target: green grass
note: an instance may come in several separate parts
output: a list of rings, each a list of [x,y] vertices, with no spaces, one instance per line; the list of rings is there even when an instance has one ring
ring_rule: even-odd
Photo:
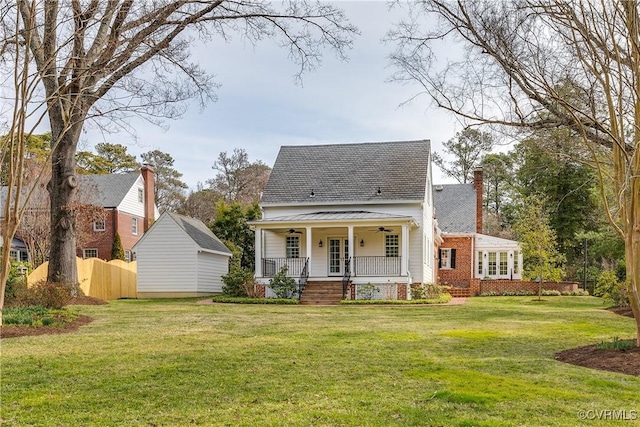
[[[113,302],[106,306],[80,306],[78,310],[96,320],[74,333],[2,340],[1,419],[10,426],[173,426],[196,425],[266,426],[394,426],[581,426],[578,411],[640,411],[640,378],[574,366],[555,361],[553,354],[564,349],[618,338],[632,338],[635,333],[633,320],[603,310],[600,299],[589,297],[547,297],[545,302],[532,301],[531,297],[470,298],[465,306],[340,306],[330,307],[220,304],[200,305],[191,300],[130,300]],[[611,421],[594,421],[588,425],[608,425]],[[622,426],[637,425],[638,421],[625,421]]]
[[[55,326],[59,327],[71,322],[77,317],[77,314],[64,310],[51,309],[40,306],[35,306],[31,307],[8,307],[3,310],[3,325],[10,325],[37,326]]]

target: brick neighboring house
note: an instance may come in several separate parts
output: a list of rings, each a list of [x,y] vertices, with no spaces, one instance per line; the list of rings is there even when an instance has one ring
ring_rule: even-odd
[[[515,241],[495,237],[482,234],[482,188],[483,184],[482,169],[474,170],[474,183],[467,184],[435,185],[433,190],[435,213],[440,236],[442,240],[438,252],[437,275],[439,283],[452,285],[454,294],[462,296],[480,293],[481,279],[500,280],[512,282],[521,280],[522,256],[519,244]]]
[[[144,165],[139,173],[92,175],[79,175],[80,185],[95,193],[95,204],[104,208],[105,212],[104,220],[95,221],[90,228],[90,235],[84,246],[77,248],[77,256],[85,258],[96,257],[107,261],[111,259],[111,253],[116,231],[119,233],[125,253],[125,260],[130,261],[134,259],[133,247],[158,216],[158,211],[154,201],[154,171],[152,167]]]

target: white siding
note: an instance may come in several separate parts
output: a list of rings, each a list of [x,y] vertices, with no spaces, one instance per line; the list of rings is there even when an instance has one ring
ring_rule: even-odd
[[[138,195],[138,189],[142,189],[144,192],[144,181],[140,175],[135,182],[129,190],[118,207],[117,206],[118,211],[127,213],[140,218],[140,222],[139,226],[140,232],[139,234],[142,234],[142,218],[144,218],[144,202],[139,202]]]
[[[432,187],[432,170],[431,163],[429,163],[427,177],[425,197],[425,201],[423,205],[421,237],[422,241],[420,244],[422,256],[420,269],[422,276],[420,279],[414,278],[414,282],[431,283],[436,283],[435,270],[435,263],[433,254],[434,238],[434,209]]]
[[[155,224],[153,228],[136,247],[138,266],[138,292],[195,292],[197,287],[197,246],[169,216],[164,216]]]
[[[223,284],[222,280],[222,276],[228,273],[229,257],[204,252],[200,252],[197,254],[198,264],[197,291],[201,293],[221,293]]]
[[[433,241],[432,231],[433,227],[433,210],[432,203],[413,203],[409,204],[396,204],[301,206],[271,207],[264,207],[264,219],[323,211],[333,211],[358,210],[382,213],[413,218],[419,227],[409,230],[409,254],[401,254],[409,257],[409,271],[414,282],[422,282],[424,277],[430,278],[433,274],[433,262],[425,262],[423,250],[425,237],[425,233],[430,233],[427,239],[431,245]],[[310,268],[310,277],[325,277],[328,273],[328,238],[337,237],[347,238],[347,224],[338,222],[323,222],[325,223],[307,224],[312,227],[312,262]],[[348,224],[354,226],[354,256],[379,256],[384,254],[384,234],[375,232],[376,228],[381,225],[386,225],[388,221],[367,220],[360,222],[352,222]],[[285,246],[284,235],[266,230],[264,236],[264,251],[262,256],[266,258],[285,257]],[[305,256],[305,235],[301,234],[301,256]],[[390,225],[395,234],[402,235],[401,225]],[[302,230],[306,224],[301,223],[290,225]],[[285,229],[289,225],[279,225],[279,229]],[[319,247],[319,240],[323,240],[323,248]],[[364,240],[364,246],[360,248],[359,241]],[[422,224],[427,224],[428,228],[423,230]],[[269,222],[263,225],[269,228]],[[423,204],[426,209],[422,209]]]
[[[364,204],[342,205],[323,205],[307,206],[303,205],[279,207],[263,207],[264,219],[268,219],[276,217],[310,213],[322,211],[366,211],[391,214],[396,215],[410,216],[414,217],[416,221],[420,221],[422,217],[421,201],[416,203],[398,204]]]

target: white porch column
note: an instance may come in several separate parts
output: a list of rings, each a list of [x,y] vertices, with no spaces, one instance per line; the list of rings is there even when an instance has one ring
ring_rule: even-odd
[[[408,276],[409,247],[409,230],[407,225],[402,225],[402,241],[401,246],[402,244],[401,265],[401,276]]]
[[[348,257],[350,261],[349,267],[349,271],[353,274],[354,256],[354,245],[355,247],[354,238],[354,229],[352,225],[349,225],[348,228]]]
[[[310,271],[312,263],[311,261],[312,259],[312,250],[313,246],[312,231],[312,227],[307,226],[306,229],[306,256],[308,259],[308,268],[307,272],[310,276]]]
[[[255,233],[255,277],[262,278],[262,229],[256,226]]]

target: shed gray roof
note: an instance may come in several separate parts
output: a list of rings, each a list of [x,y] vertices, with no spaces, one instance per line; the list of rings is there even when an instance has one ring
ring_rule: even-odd
[[[449,184],[447,185],[433,185],[433,194],[435,213],[438,223],[439,228],[444,232],[453,233],[476,233],[476,192],[472,184]]]
[[[175,222],[179,227],[183,229],[190,238],[202,249],[215,251],[231,255],[232,253],[222,241],[200,220],[185,216],[170,212],[166,212]]]
[[[133,173],[117,174],[87,175],[78,175],[79,185],[84,189],[91,194],[95,194],[93,203],[106,208],[114,208],[118,206],[136,181],[140,176],[140,172],[131,172]]]
[[[424,200],[430,154],[430,144],[428,140],[415,141],[366,143],[301,146],[283,146],[280,150],[261,200],[262,204],[295,204],[333,202],[403,200]]]

